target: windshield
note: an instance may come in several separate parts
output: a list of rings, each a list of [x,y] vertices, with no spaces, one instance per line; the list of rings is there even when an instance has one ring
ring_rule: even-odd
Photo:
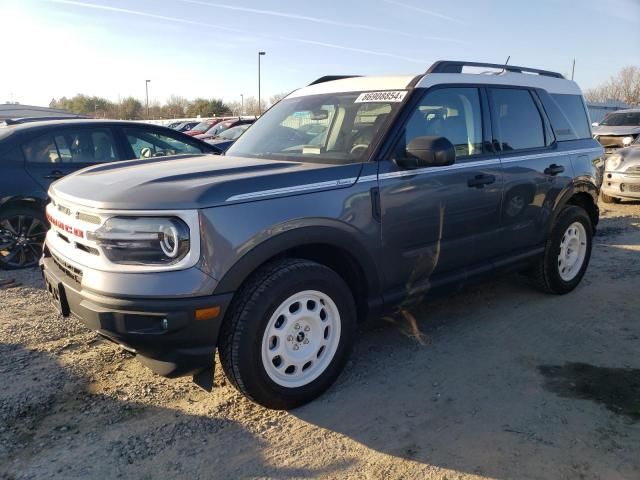
[[[212,128],[206,132],[208,136],[217,136],[224,131],[228,129],[231,124],[232,123],[224,122],[223,123],[219,123]]]
[[[622,112],[618,113],[613,113],[608,115],[601,123],[601,125],[608,126],[640,126],[640,112]]]
[[[241,125],[229,129],[222,132],[218,137],[223,139],[230,140],[234,140],[238,138],[250,125]]]
[[[192,127],[192,130],[199,131],[205,131],[210,128],[212,124],[211,121],[203,121]]]
[[[264,114],[246,133],[241,136],[227,152],[227,155],[257,157],[278,160],[296,160],[314,162],[343,164],[365,161],[375,141],[382,132],[383,125],[398,109],[407,92],[404,91],[386,92],[347,92],[298,97],[282,100]]]

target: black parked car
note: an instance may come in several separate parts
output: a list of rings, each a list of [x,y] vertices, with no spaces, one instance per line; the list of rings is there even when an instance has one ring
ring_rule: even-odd
[[[121,160],[187,154],[218,153],[217,149],[204,142],[168,128],[143,123],[122,121],[73,119],[50,121],[34,121],[30,119],[22,119],[0,127],[0,253],[0,268],[13,269],[36,265],[41,254],[41,245],[48,227],[44,212],[49,184],[63,176],[90,165]]]

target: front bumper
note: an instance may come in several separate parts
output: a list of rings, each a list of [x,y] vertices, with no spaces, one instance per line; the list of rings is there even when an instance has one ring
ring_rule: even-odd
[[[40,262],[47,289],[63,316],[73,315],[81,320],[88,328],[134,352],[140,361],[156,373],[169,378],[188,375],[200,376],[198,383],[207,389],[212,387],[214,355],[219,329],[233,294],[184,298],[116,298],[83,288],[77,271],[62,258],[45,249],[45,255]],[[209,309],[204,319],[197,319],[195,311],[201,309]]]
[[[601,189],[601,191],[607,195],[620,198],[640,199],[640,174],[630,175],[623,172],[605,172],[604,179]]]

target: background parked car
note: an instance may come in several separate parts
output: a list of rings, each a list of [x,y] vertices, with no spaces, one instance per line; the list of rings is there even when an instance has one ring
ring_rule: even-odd
[[[182,122],[177,125],[174,129],[181,132],[185,132],[189,131],[194,127],[200,123],[201,122],[193,121],[188,121],[186,122]]]
[[[629,146],[640,136],[640,108],[621,110],[609,114],[598,124],[594,124],[593,132],[594,138],[600,142],[605,149],[606,154],[614,153],[617,149]]]
[[[236,119],[228,120],[220,122],[211,128],[203,134],[197,135],[195,137],[202,140],[209,140],[213,139],[219,135],[223,132],[231,128],[242,125],[250,125],[255,122],[255,119],[242,119],[238,118]]]
[[[187,132],[184,132],[188,135],[193,136],[205,133],[211,128],[217,124],[221,122],[230,119],[227,117],[221,117],[217,118],[209,119],[202,121],[193,127]]]
[[[244,132],[245,130],[249,128],[250,124],[243,124],[228,129],[224,131],[218,135],[212,138],[205,140],[206,142],[220,150],[221,153],[225,152]]]
[[[204,142],[168,128],[143,123],[122,121],[69,119],[54,121],[25,121],[0,128],[0,163],[2,170],[0,177],[0,268],[11,269],[36,265],[41,254],[41,245],[48,227],[44,212],[49,184],[63,176],[90,165],[121,160],[188,154],[219,153],[218,149]]]

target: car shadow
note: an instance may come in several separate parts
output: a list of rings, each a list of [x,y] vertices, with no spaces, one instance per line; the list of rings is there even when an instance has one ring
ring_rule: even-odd
[[[112,395],[92,393],[88,380],[73,373],[73,367],[62,365],[47,353],[12,344],[0,344],[0,383],[2,390],[0,398],[0,475],[2,479],[27,478],[174,478],[316,478],[346,467],[347,463],[338,460],[319,469],[280,466],[266,461],[263,455],[265,441],[236,421],[217,416],[215,411],[210,415],[189,415],[178,409],[162,408],[140,402],[119,400]]]
[[[640,472],[640,462],[636,454],[640,445],[640,405],[634,397],[640,390],[626,383],[640,380],[637,346],[640,330],[637,320],[636,286],[629,282],[631,271],[610,278],[605,267],[611,259],[631,265],[637,278],[640,266],[629,261],[629,253],[610,245],[600,245],[600,239],[607,239],[607,243],[639,243],[624,236],[638,228],[637,218],[625,217],[602,221],[589,271],[583,283],[568,296],[549,296],[533,290],[524,276],[512,275],[424,304],[412,312],[417,324],[411,326],[405,315],[394,317],[392,328],[383,321],[361,330],[352,363],[335,387],[319,401],[293,411],[300,419],[350,438],[368,448],[401,459],[419,463],[425,470],[456,478],[455,472],[501,479],[542,478],[633,478]],[[617,303],[615,320],[602,319],[602,305]],[[426,341],[417,341],[416,328]]]

